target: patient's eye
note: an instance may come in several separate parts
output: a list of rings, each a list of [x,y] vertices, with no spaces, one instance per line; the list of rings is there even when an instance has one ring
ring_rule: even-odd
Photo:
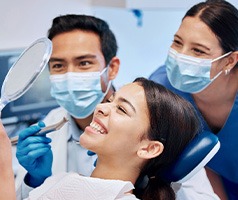
[[[113,100],[111,97],[106,100],[107,103],[111,103]]]
[[[127,114],[126,110],[122,107],[122,106],[118,105],[116,106],[119,111],[125,113],[123,114]]]
[[[115,93],[114,93],[105,101],[108,103],[114,102],[113,101],[115,97]]]

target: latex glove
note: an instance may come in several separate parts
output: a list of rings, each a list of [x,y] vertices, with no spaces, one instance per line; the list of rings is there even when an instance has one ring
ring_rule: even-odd
[[[51,168],[52,168],[53,155],[52,154],[51,147],[49,143],[51,142],[51,139],[46,137],[45,135],[41,136],[35,136],[34,134],[40,131],[42,127],[46,126],[43,122],[39,122],[38,125],[31,126],[27,128],[20,132],[17,147],[16,156],[18,160],[18,161],[27,171],[28,172],[25,178],[25,183],[29,186],[33,187],[37,187],[42,184],[47,177],[51,176],[52,172]]]
[[[92,156],[96,154],[96,153],[93,152],[89,150],[87,152],[88,156]],[[94,167],[96,167],[97,159],[96,159],[94,163]]]
[[[96,153],[93,152],[89,150],[87,152],[88,156],[92,156],[96,154]]]

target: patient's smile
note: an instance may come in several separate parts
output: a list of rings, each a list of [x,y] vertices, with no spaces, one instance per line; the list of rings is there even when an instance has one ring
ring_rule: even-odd
[[[91,127],[98,132],[102,134],[106,134],[106,132],[99,124],[94,121],[90,123],[90,127]]]

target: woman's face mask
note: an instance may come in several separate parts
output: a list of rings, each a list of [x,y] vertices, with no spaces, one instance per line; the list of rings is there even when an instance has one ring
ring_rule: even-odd
[[[57,103],[68,111],[73,117],[81,119],[87,117],[93,113],[97,104],[101,103],[103,99],[107,93],[111,85],[111,81],[109,81],[105,93],[102,92],[101,83],[101,75],[107,71],[108,67],[101,72],[86,72],[82,73],[74,72],[69,72],[64,74],[56,75],[50,75],[51,85],[51,95],[56,99]]]
[[[212,64],[212,62],[214,62],[232,53],[232,52],[227,53],[213,60],[209,59],[204,59],[188,56],[183,54],[179,54],[178,52],[171,48],[170,48],[166,62],[166,69],[168,78],[172,86],[177,89],[184,92],[191,93],[197,93],[203,90],[213,82],[222,72],[221,70],[214,78],[210,79],[210,72]]]

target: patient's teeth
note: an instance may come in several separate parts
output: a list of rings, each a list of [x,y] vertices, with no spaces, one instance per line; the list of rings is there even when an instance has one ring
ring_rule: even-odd
[[[102,134],[106,133],[105,132],[100,125],[95,122],[91,122],[90,125],[92,128],[98,132],[100,132]]]

